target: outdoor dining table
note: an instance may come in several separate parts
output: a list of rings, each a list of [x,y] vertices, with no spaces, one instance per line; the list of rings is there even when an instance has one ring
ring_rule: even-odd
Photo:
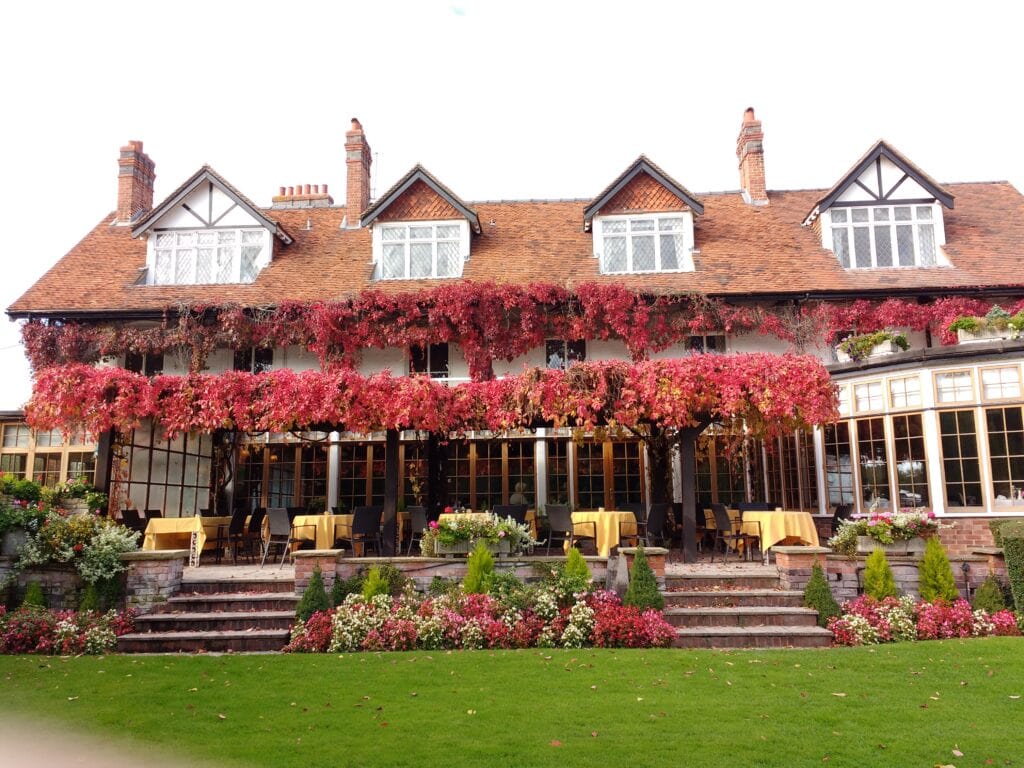
[[[819,540],[816,526],[810,513],[804,511],[777,510],[773,511],[744,511],[741,532],[753,535],[760,533],[761,552],[766,553],[767,549],[781,542],[789,541],[818,546]]]
[[[187,548],[189,552],[189,566],[198,566],[199,557],[211,532],[215,537],[218,525],[230,523],[230,517],[221,518],[190,516],[191,517],[150,518],[147,523],[142,550],[159,550]]]
[[[588,534],[592,527],[596,530],[596,545],[599,556],[608,557],[612,548],[620,546],[620,523],[623,523],[622,532],[627,535],[636,535],[636,517],[632,511],[607,511],[597,510],[595,511],[574,511],[571,516],[574,527],[581,523],[594,523],[593,527],[587,524],[581,532]],[[568,552],[568,541],[564,548]]]
[[[294,535],[298,538],[310,538],[310,533],[315,541],[317,549],[334,549],[336,526],[350,533],[354,515],[350,513],[344,514],[323,514],[297,515],[292,522]],[[398,538],[401,540],[409,513],[401,512],[397,516]]]

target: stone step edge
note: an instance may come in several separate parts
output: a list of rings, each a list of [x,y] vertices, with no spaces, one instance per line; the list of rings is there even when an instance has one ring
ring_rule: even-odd
[[[278,600],[290,600],[297,603],[302,597],[293,593],[283,592],[254,592],[216,593],[179,593],[168,598],[169,603],[188,602],[214,602],[218,601],[231,602]]]
[[[676,573],[665,573],[666,581],[708,580],[725,581],[725,582],[743,579],[768,580],[776,580],[780,577],[778,571],[752,572],[744,573],[727,571],[717,572],[710,571],[706,572]]]
[[[832,636],[831,632],[827,629],[815,626],[797,627],[779,626],[725,627],[703,626],[701,627],[684,627],[676,628],[675,632],[677,636],[735,636],[740,635],[763,636]]]
[[[119,636],[118,641],[130,642],[135,641],[184,640],[226,639],[263,638],[290,638],[290,630],[276,629],[254,629],[252,630],[222,630],[200,631],[164,631],[145,633],[131,633]]]
[[[799,590],[791,590],[756,588],[743,589],[744,588],[715,590],[662,590],[661,594],[665,596],[710,597],[727,596],[760,597],[778,596],[791,597],[802,597],[804,593]]]
[[[295,611],[280,610],[276,611],[225,611],[203,612],[177,612],[161,613],[155,612],[135,617],[136,624],[154,621],[176,621],[180,622],[214,620],[229,620],[233,621],[251,619],[276,619],[295,618]]]
[[[745,606],[723,607],[666,607],[662,613],[669,615],[775,615],[789,614],[796,615],[816,615],[817,611],[811,608],[801,607],[773,606]]]

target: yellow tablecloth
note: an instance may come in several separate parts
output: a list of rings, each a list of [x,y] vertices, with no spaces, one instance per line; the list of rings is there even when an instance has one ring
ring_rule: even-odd
[[[758,534],[758,523],[760,527],[761,551],[765,552],[770,547],[787,539],[798,539],[801,543],[818,546],[819,540],[813,517],[807,511],[748,511],[743,513],[743,521],[742,532],[754,535]]]
[[[143,550],[190,549],[191,536],[195,535],[197,539],[196,544],[197,551],[201,551],[205,543],[207,536],[203,523],[205,519],[198,517],[183,517],[181,518],[151,518],[147,524],[143,545]]]
[[[293,520],[293,535],[299,538],[308,538],[315,537],[316,549],[330,549],[334,547],[336,525],[339,529],[337,533],[350,533],[354,514],[316,514],[314,515],[298,515]],[[401,541],[408,515],[405,511],[397,515],[398,536]]]
[[[490,513],[482,512],[466,512],[464,513],[444,513],[438,516],[438,523],[462,518],[472,520],[481,521],[485,520],[489,517]],[[526,523],[530,525],[532,535],[535,540],[537,537],[537,527],[535,510],[528,509],[525,517]]]
[[[580,523],[594,523],[594,525],[579,526],[574,532],[590,534],[596,527],[596,538],[598,554],[602,557],[607,557],[613,547],[617,547],[620,542],[620,522],[623,523],[623,534],[636,534],[636,519],[634,513],[629,511],[579,511],[572,513],[572,520],[575,528]],[[568,542],[564,547],[568,551]]]

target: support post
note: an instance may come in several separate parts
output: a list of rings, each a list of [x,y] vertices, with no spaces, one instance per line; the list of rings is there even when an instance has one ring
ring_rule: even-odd
[[[690,428],[679,431],[679,446],[681,466],[682,520],[682,539],[683,561],[688,563],[697,562],[696,517],[696,491],[695,458],[696,441],[704,428]]]
[[[397,504],[399,493],[399,430],[389,429],[386,433],[385,478],[385,490],[382,520],[383,530],[383,554],[387,556],[395,555],[397,532]]]

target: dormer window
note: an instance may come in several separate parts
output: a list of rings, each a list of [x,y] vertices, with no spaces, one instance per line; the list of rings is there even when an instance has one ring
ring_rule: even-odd
[[[694,270],[691,252],[692,246],[692,215],[687,212],[677,212],[668,214],[598,217],[595,221],[595,253],[600,261],[601,274],[631,274],[640,273],[690,271]]]
[[[873,268],[934,266],[943,262],[938,247],[944,243],[941,209],[937,204],[922,205],[899,205],[831,208],[826,217],[831,231],[831,246],[840,264],[845,268]]]
[[[373,239],[375,260],[378,266],[375,272],[377,279],[413,279],[459,277],[462,273],[463,263],[469,251],[469,223],[462,221],[442,221],[438,222],[418,222],[378,224],[374,226]]]
[[[269,250],[269,233],[263,228],[248,229],[217,229],[165,232],[157,231],[151,237],[153,241],[153,264],[149,273],[152,277],[150,284],[162,285],[252,283],[261,269],[269,260],[266,255]]]

